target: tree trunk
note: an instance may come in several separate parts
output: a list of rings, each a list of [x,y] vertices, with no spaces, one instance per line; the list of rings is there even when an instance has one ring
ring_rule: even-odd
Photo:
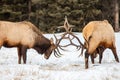
[[[32,1],[30,0],[28,0],[28,20],[30,20],[31,9],[31,5]]]
[[[115,30],[117,33],[120,29],[119,28],[119,7],[118,0],[115,0]]]

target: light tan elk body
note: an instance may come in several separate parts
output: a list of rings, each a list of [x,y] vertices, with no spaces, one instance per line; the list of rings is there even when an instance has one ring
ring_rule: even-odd
[[[93,55],[97,49],[98,48],[101,46],[105,47],[103,48],[108,48],[112,50],[114,56],[116,61],[119,62],[119,60],[116,52],[115,39],[114,31],[111,25],[107,20],[103,20],[105,21],[92,21],[87,24],[84,28],[82,34],[83,32],[83,36],[85,40],[85,45],[86,49],[85,56],[85,68],[88,68],[88,61],[89,55]],[[102,55],[99,56],[102,57]]]
[[[26,21],[20,22],[12,22],[4,21],[0,21],[0,47],[4,46],[9,48],[10,47],[17,47],[18,51],[18,62],[20,65],[21,61],[21,57],[23,57],[23,62],[26,63],[26,55],[27,49],[31,48],[35,49],[38,53],[43,54],[45,55],[43,56],[47,59],[48,59],[52,52],[56,47],[51,40],[48,39],[44,37],[37,27],[35,26],[31,23]]]

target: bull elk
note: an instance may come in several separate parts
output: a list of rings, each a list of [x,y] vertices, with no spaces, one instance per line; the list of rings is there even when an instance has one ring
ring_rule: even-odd
[[[98,47],[98,50],[100,46],[104,47],[104,49],[108,48],[112,50],[114,56],[116,61],[119,62],[119,59],[117,55],[115,42],[115,38],[114,31],[110,23],[106,20],[102,21],[92,21],[87,24],[84,28],[82,32],[83,36],[85,40],[85,45],[86,49],[85,56],[85,68],[88,68],[88,61],[89,55],[93,55],[97,49]],[[101,60],[102,59],[102,55],[100,55]],[[93,59],[95,58],[92,58],[92,62],[94,62]]]
[[[18,63],[21,64],[21,59],[23,56],[23,63],[26,63],[26,59],[27,55],[26,56],[27,49],[33,48],[34,49],[40,54],[44,54],[44,56],[47,60],[49,58],[52,52],[53,51],[57,48],[55,44],[54,44],[52,39],[50,40],[43,36],[42,34],[36,26],[31,23],[26,21],[18,22],[1,21],[0,21],[0,47],[2,47],[2,46],[10,48],[11,47],[17,47],[18,53]]]

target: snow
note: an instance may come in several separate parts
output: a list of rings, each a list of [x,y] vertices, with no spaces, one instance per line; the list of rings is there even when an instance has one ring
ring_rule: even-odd
[[[61,51],[61,52],[63,55],[59,58],[57,58],[52,54],[48,60],[44,59],[44,57],[43,55],[39,55],[35,50],[31,49],[28,50],[27,55],[27,64],[18,64],[17,48],[8,48],[2,47],[0,51],[0,80],[119,80],[120,78],[120,63],[117,63],[114,58],[112,53],[111,50],[107,49],[105,50],[102,62],[100,65],[98,62],[98,56],[95,60],[95,64],[92,64],[90,60],[89,61],[89,68],[87,69],[85,69],[84,64],[84,56],[82,56],[78,57],[80,53],[80,51],[77,51],[75,47],[73,46],[69,46],[68,48],[67,46],[68,51]],[[118,56],[120,59],[120,33],[115,33],[117,50]],[[44,34],[44,36],[50,39],[52,36],[53,38],[53,34]],[[82,42],[84,42],[81,33],[76,33],[79,37]],[[58,38],[60,34],[56,34],[56,35]],[[63,44],[66,44],[66,41],[64,41]]]

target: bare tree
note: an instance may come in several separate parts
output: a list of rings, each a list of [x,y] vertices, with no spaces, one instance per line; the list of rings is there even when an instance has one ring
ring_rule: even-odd
[[[119,27],[119,7],[118,0],[115,0],[115,31],[119,31],[120,30]]]
[[[30,0],[28,0],[28,20],[30,20],[30,19],[31,7],[32,1]]]

